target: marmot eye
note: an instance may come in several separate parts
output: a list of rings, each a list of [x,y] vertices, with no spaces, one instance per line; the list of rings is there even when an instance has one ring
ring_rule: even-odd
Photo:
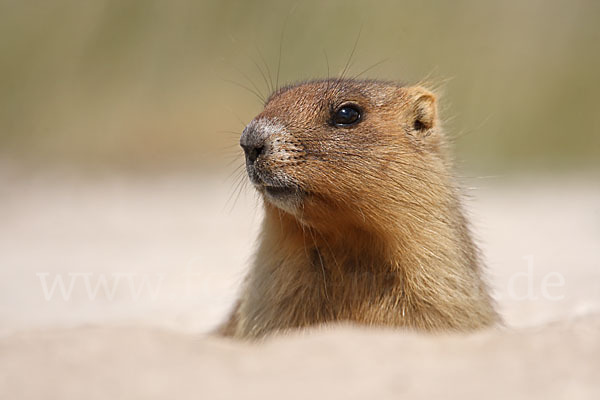
[[[345,105],[334,111],[332,121],[336,126],[345,126],[352,125],[360,121],[361,117],[361,111],[357,106],[353,105]]]

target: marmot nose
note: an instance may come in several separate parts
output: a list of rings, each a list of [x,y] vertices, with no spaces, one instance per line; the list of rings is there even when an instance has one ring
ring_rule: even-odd
[[[259,133],[256,129],[250,127],[246,127],[243,132],[240,141],[240,145],[244,150],[246,158],[249,164],[253,164],[257,159],[265,150],[265,140],[264,136]]]
[[[241,145],[244,150],[246,158],[247,159],[249,163],[253,164],[259,156],[261,154],[264,152],[264,145],[259,146],[257,145],[245,145],[243,144]]]

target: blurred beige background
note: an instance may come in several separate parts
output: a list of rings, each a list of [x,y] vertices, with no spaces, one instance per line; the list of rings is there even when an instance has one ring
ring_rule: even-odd
[[[457,152],[465,166],[478,171],[495,172],[504,170],[597,168],[600,162],[600,116],[596,94],[600,91],[599,4],[593,0],[553,1],[377,1],[159,1],[73,1],[55,0],[46,2],[0,2],[0,150],[8,157],[39,164],[60,162],[86,166],[135,167],[193,165],[225,161],[223,149],[237,141],[228,131],[238,132],[262,106],[258,99],[229,80],[253,88],[247,77],[266,95],[267,87],[255,63],[275,81],[281,45],[280,84],[324,76],[341,72],[361,31],[350,72],[355,75],[385,59],[363,76],[413,82],[427,80],[442,91],[448,131],[458,137]]]
[[[0,1],[0,397],[12,398],[298,398],[315,397],[311,387],[328,398],[432,398],[598,398],[600,291],[600,82],[600,3],[596,1],[249,1],[4,1]],[[466,189],[467,207],[488,266],[488,277],[507,328],[475,335],[437,337],[336,327],[274,342],[261,347],[220,341],[203,335],[223,319],[243,278],[261,219],[260,201],[245,182],[238,134],[262,107],[253,91],[268,95],[269,85],[340,74],[359,36],[349,74],[415,83],[424,81],[440,93],[447,132],[455,141],[457,172]]]

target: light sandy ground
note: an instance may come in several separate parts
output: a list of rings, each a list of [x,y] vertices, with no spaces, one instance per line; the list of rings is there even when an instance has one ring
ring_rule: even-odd
[[[341,327],[275,340],[260,346],[223,341],[203,335],[222,319],[233,300],[252,249],[253,239],[260,222],[260,210],[251,191],[227,203],[233,182],[192,173],[157,176],[80,176],[54,171],[32,174],[1,166],[0,177],[0,398],[62,399],[129,398],[399,398],[430,398],[435,395],[457,398],[600,398],[600,180],[568,177],[503,182],[499,179],[472,179],[470,209],[488,264],[490,281],[508,329],[465,336],[434,337],[395,332]]]

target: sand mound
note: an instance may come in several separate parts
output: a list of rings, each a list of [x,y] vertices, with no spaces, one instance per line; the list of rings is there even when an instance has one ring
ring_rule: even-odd
[[[138,327],[96,327],[28,332],[7,337],[0,342],[0,366],[4,378],[0,384],[0,391],[6,399],[63,399],[155,398],[186,399],[222,398],[269,399],[305,399],[310,398],[347,399],[447,398],[478,399],[534,398],[597,399],[600,395],[600,316],[591,316],[573,321],[526,329],[483,332],[471,335],[427,336],[387,331],[339,327],[288,337],[282,337],[257,345]]]

